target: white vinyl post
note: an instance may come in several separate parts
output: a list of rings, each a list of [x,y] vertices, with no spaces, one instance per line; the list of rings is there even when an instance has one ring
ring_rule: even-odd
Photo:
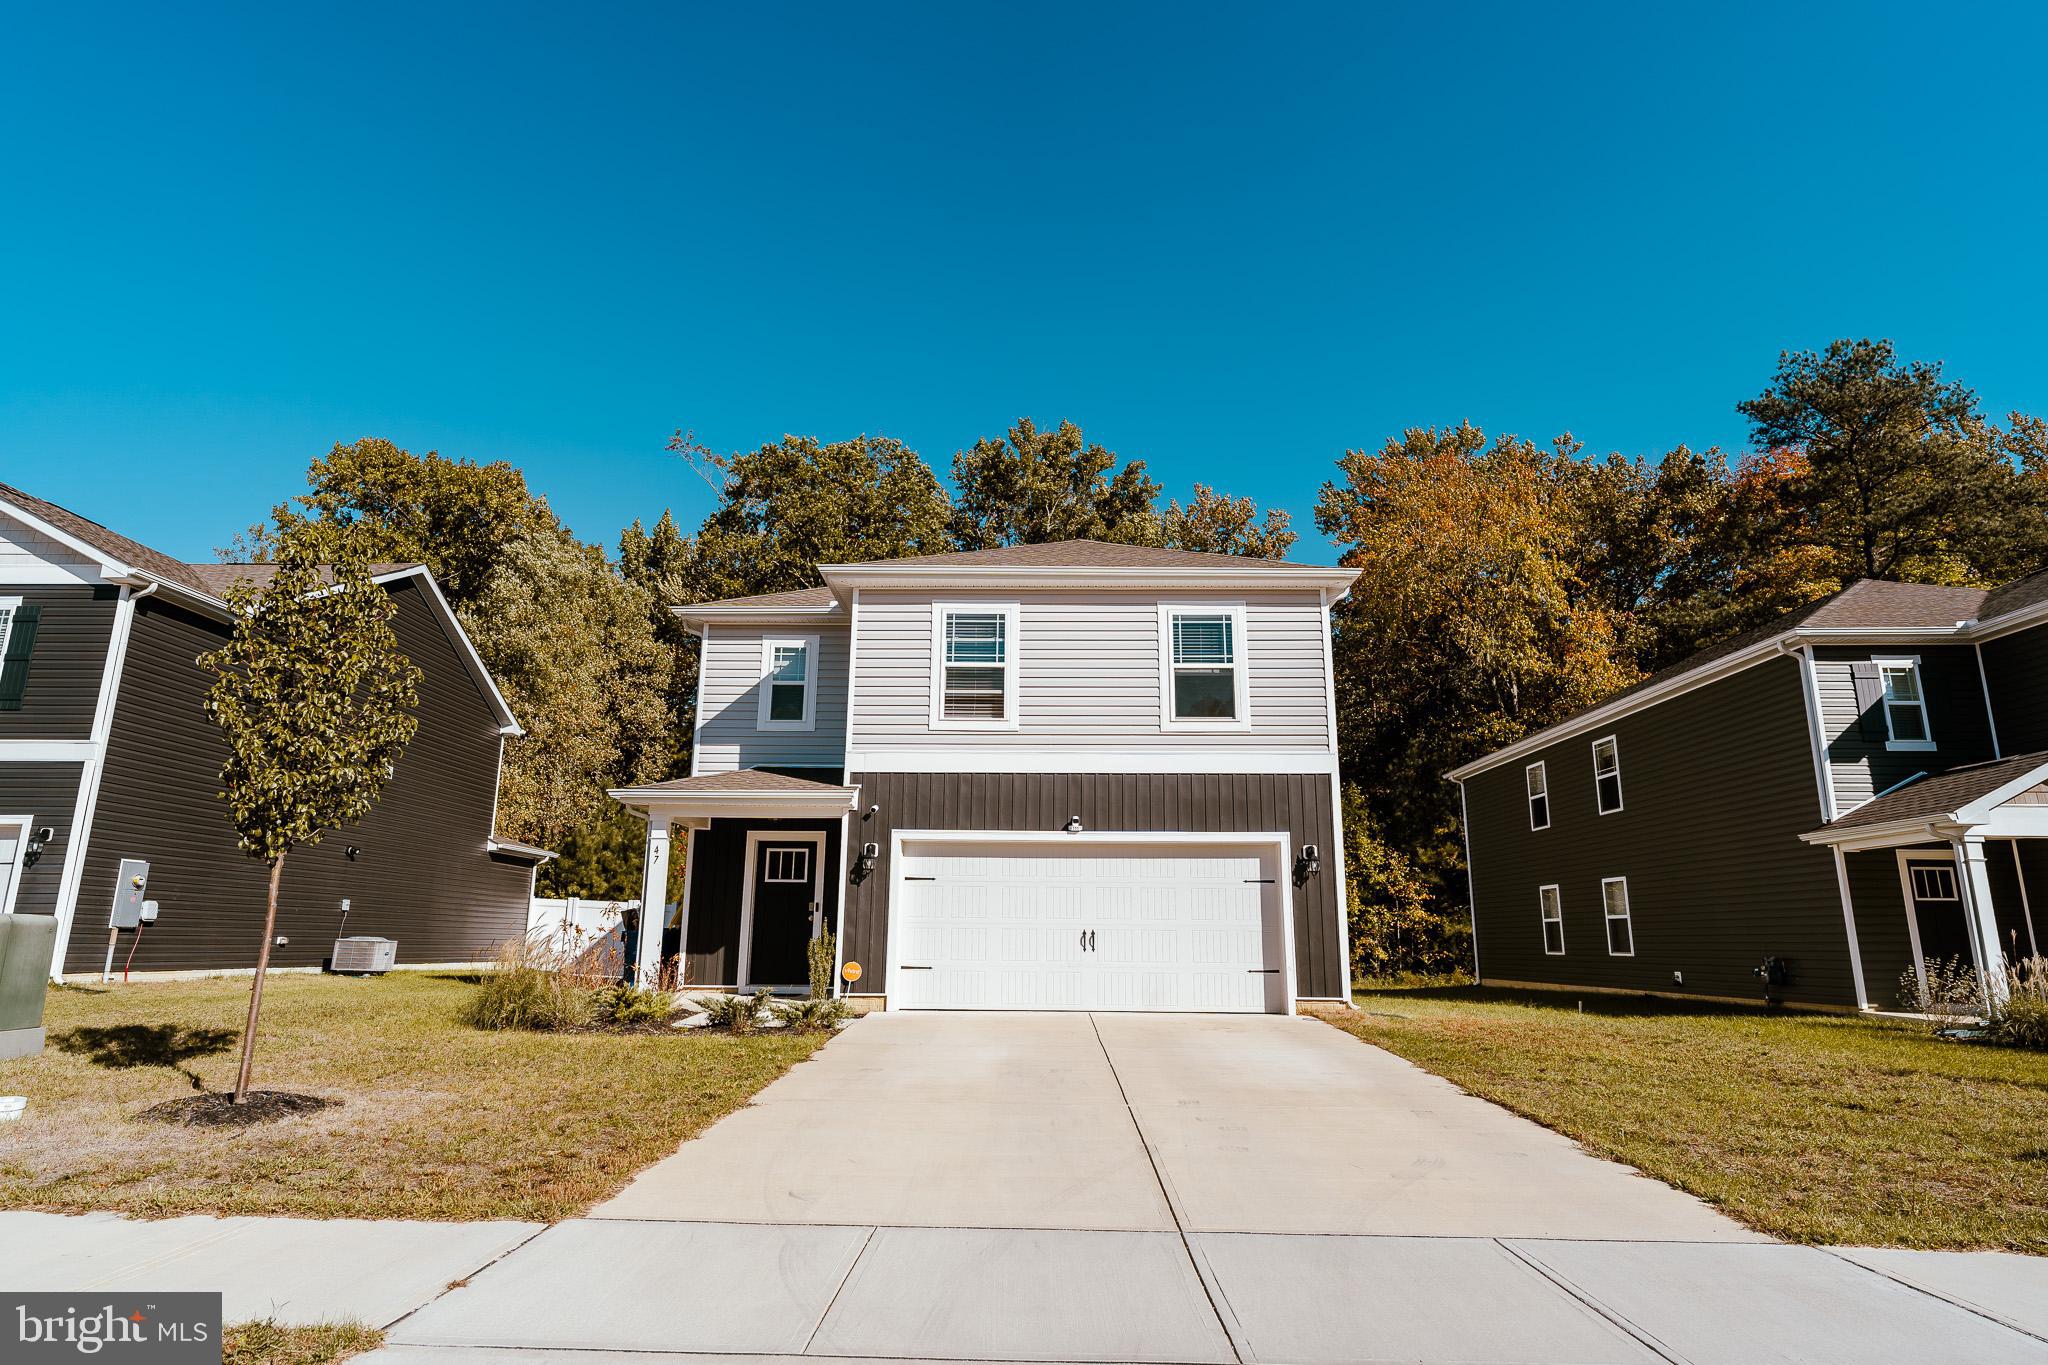
[[[634,983],[644,988],[654,986],[658,979],[661,943],[665,924],[665,891],[667,883],[671,836],[667,819],[649,812],[637,950],[633,974]]]
[[[1982,838],[1973,837],[1953,841],[1958,867],[1963,874],[1970,934],[1987,1003],[1994,1008],[2006,999],[2007,989],[2003,955],[1991,893]]]

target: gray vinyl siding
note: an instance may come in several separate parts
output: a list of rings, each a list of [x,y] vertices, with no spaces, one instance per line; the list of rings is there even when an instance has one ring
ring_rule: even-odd
[[[1999,740],[2004,754],[2015,755],[2048,751],[2048,626],[2038,626],[1987,641],[1981,646],[1984,674],[1988,682]]]
[[[23,605],[40,607],[40,617],[29,663],[21,710],[0,712],[0,739],[89,739],[117,604],[118,589],[110,586],[24,584],[17,586],[0,585],[0,597],[21,597]]]
[[[289,855],[277,932],[290,941],[272,952],[278,966],[316,966],[328,956],[340,923],[340,900],[353,901],[345,932],[394,937],[401,962],[471,961],[524,931],[531,879],[529,866],[488,854],[500,742],[495,716],[452,641],[414,583],[393,584],[401,646],[423,672],[418,728],[375,809],[365,818]],[[73,973],[98,969],[105,947],[106,914],[121,857],[139,857],[151,862],[150,896],[161,903],[161,920],[144,933],[133,961],[136,971],[241,968],[254,965],[265,905],[266,869],[241,851],[217,792],[225,744],[201,708],[209,679],[194,659],[223,641],[225,626],[149,598],[137,605],[66,966]]]
[[[1815,671],[1827,753],[1838,813],[1845,813],[1916,773],[1932,774],[1994,757],[1983,685],[1973,647],[1948,645],[1899,647],[1831,646],[1815,649]],[[1876,739],[1865,736],[1850,669],[1853,662],[1918,656],[1934,750],[1887,750],[1881,715],[1872,718]]]
[[[844,761],[849,636],[843,622],[836,630],[804,625],[770,626],[716,623],[709,626],[701,654],[700,717],[694,772],[709,773],[756,767],[841,767]],[[819,637],[813,731],[761,729],[758,724],[765,638],[802,638],[814,634]]]
[[[744,881],[749,871],[744,854],[748,831],[791,833],[823,832],[826,836],[822,878],[824,911],[828,924],[838,924],[840,883],[839,822],[718,819],[692,839],[689,870],[689,919],[683,978],[685,985],[736,986]]]
[[[1782,996],[1797,1003],[1856,1004],[1841,906],[1830,852],[1799,841],[1822,820],[1799,667],[1792,658],[1778,657],[1471,777],[1465,782],[1478,957],[1483,979],[1760,999],[1764,988],[1751,972],[1768,955],[1788,960],[1793,980]],[[1608,955],[1601,881],[1619,875],[1628,879],[1635,956]],[[1625,808],[1617,814],[1597,814],[1591,743],[1609,733],[1617,737]],[[1566,952],[1560,957],[1543,953],[1538,887],[1560,886]],[[1531,831],[1523,769],[1540,758],[1546,765],[1551,807],[1549,829]]]
[[[1323,853],[1323,871],[1292,890],[1298,994],[1308,997],[1338,997],[1348,992],[1348,969],[1343,960],[1330,780],[1327,774],[930,774],[862,773],[860,807],[880,809],[854,821],[852,845],[877,843],[881,856],[872,874],[848,892],[843,956],[864,965],[858,993],[885,993],[891,834],[898,829],[1058,831],[1076,814],[1090,831],[1289,832],[1294,849],[1313,842]]]
[[[1319,593],[1298,591],[1172,594],[1102,591],[991,591],[883,592],[863,590],[859,605],[860,636],[853,733],[859,751],[929,748],[1107,748],[1124,749],[1329,748],[1324,619]],[[934,730],[930,723],[934,668],[933,603],[1018,603],[1019,728],[1009,730]],[[1161,601],[1245,606],[1249,730],[1161,730]]]
[[[32,826],[50,826],[55,836],[35,865],[22,870],[15,903],[16,913],[55,914],[59,881],[76,842],[72,822],[83,763],[0,762],[0,815],[31,817]]]

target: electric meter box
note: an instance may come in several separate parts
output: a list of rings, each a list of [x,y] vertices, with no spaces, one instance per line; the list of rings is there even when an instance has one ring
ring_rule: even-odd
[[[120,864],[110,917],[110,929],[136,929],[143,921],[143,906],[145,902],[150,865],[146,860],[123,859]]]

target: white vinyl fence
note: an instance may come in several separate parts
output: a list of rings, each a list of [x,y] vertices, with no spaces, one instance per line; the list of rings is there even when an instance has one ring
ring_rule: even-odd
[[[640,902],[586,899],[574,897],[562,899],[534,897],[529,904],[528,938],[545,939],[560,948],[574,950],[591,945],[619,930],[623,912],[637,908]]]

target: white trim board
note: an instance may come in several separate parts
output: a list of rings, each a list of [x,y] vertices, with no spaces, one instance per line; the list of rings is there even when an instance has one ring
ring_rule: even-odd
[[[760,732],[815,732],[817,703],[821,684],[820,637],[816,635],[783,635],[767,634],[761,638],[761,673],[757,703],[756,730]],[[801,715],[794,719],[776,719],[772,717],[773,693],[776,683],[774,659],[777,649],[802,649],[804,658],[803,703]],[[700,662],[700,683],[703,670]]]
[[[25,859],[31,834],[36,827],[33,814],[13,815],[0,815],[0,831],[12,827],[18,831],[14,858],[12,862],[0,867],[0,915],[13,914],[22,877],[26,870]]]
[[[865,775],[879,773],[1221,773],[1232,774],[1335,773],[1337,757],[1323,746],[1279,749],[1198,744],[1176,735],[1180,742],[1153,747],[1108,749],[1094,747],[1050,748],[945,745],[848,751],[846,771]]]
[[[745,842],[745,857],[738,952],[735,968],[736,983],[740,991],[756,990],[761,985],[773,987],[805,984],[800,982],[780,982],[754,983],[751,978],[751,946],[759,848],[760,844],[811,844],[811,901],[822,907],[824,898],[822,892],[826,834],[818,831],[748,830]]]

